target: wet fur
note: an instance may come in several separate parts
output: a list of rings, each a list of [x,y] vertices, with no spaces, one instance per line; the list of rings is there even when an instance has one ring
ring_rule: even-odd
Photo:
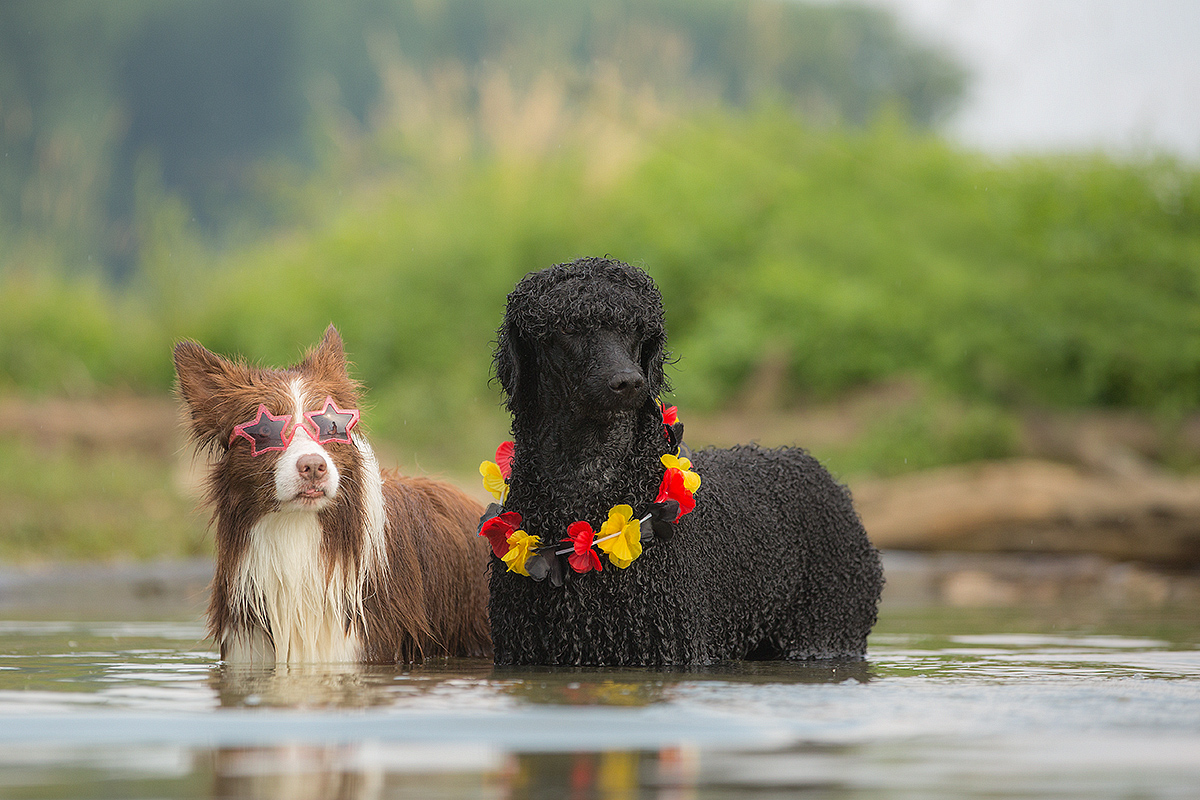
[[[558,587],[507,571],[500,559],[491,558],[489,604],[497,664],[616,665],[698,665],[740,659],[860,658],[876,616],[883,579],[879,557],[866,536],[849,494],[812,456],[798,448],[765,449],[746,446],[695,452],[693,462],[702,479],[695,510],[682,519],[672,540],[648,544],[642,556],[625,570],[612,567],[578,576],[566,569],[567,583]],[[562,540],[570,522],[586,519],[597,530],[614,504],[627,503],[640,515],[655,497],[664,470],[658,458],[669,449],[656,399],[667,388],[663,367],[668,358],[661,297],[651,278],[642,271],[611,259],[583,259],[527,275],[509,296],[495,351],[495,370],[511,413],[515,447],[506,509],[521,513],[524,529],[547,543]],[[611,375],[639,373],[639,390],[615,392]]]
[[[222,659],[239,663],[313,662],[320,661],[409,662],[432,656],[487,656],[491,651],[486,615],[485,546],[474,534],[480,505],[448,484],[381,471],[361,429],[355,429],[352,442],[307,443],[306,451],[325,453],[337,475],[336,492],[316,509],[294,506],[278,499],[276,464],[289,453],[273,451],[252,456],[247,441],[229,442],[234,426],[253,418],[261,402],[275,415],[316,409],[329,395],[341,409],[358,408],[359,386],[349,378],[341,338],[331,325],[321,343],[296,365],[282,369],[261,368],[219,357],[194,342],[182,342],[174,348],[179,393],[187,408],[191,438],[199,450],[214,454],[207,495],[215,523],[216,566],[208,615],[210,633],[219,644]]]

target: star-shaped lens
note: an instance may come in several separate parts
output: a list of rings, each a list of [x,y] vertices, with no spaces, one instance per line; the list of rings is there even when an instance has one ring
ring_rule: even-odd
[[[285,429],[291,421],[291,415],[272,416],[265,405],[260,403],[255,420],[235,426],[230,441],[231,445],[238,436],[250,440],[252,448],[251,455],[256,456],[271,450],[284,450],[290,442],[290,437],[285,436]]]
[[[359,411],[355,409],[340,409],[331,398],[327,396],[323,409],[319,411],[306,412],[304,416],[310,421],[317,432],[317,443],[322,444],[333,441],[348,443],[351,442],[350,432],[359,420]]]

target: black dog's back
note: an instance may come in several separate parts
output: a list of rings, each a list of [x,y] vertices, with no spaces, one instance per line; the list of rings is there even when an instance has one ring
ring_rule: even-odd
[[[820,658],[864,655],[867,635],[875,622],[882,580],[880,561],[852,505],[850,494],[809,453],[797,448],[766,449],[747,444],[730,449],[704,449],[693,454],[693,464],[703,480],[695,511],[682,522],[675,544],[683,549],[695,549],[706,565],[711,586],[702,587],[695,601],[708,606],[717,658]]]

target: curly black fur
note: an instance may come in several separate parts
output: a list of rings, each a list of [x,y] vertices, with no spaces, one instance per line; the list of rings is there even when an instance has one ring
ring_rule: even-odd
[[[643,555],[625,570],[606,563],[603,571],[576,575],[566,569],[562,586],[509,572],[498,558],[491,561],[489,609],[497,664],[618,665],[697,665],[737,659],[862,657],[883,584],[879,555],[869,542],[846,489],[803,449],[742,447],[698,451],[691,460],[702,479],[695,510],[682,518],[672,539],[647,543]],[[588,258],[527,275],[510,294],[495,353],[495,369],[511,411],[515,450],[505,509],[520,512],[524,529],[548,544],[562,540],[570,523],[585,519],[598,531],[613,504],[628,503],[640,517],[655,498],[664,471],[658,457],[673,450],[665,434],[657,396],[665,389],[666,334],[660,293],[649,275],[617,260]]]

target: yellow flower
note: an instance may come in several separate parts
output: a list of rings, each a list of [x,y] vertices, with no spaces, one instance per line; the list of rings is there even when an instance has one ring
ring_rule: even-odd
[[[668,454],[664,454],[660,460],[668,469],[673,468],[678,469],[683,473],[684,479],[684,485],[687,490],[694,494],[701,484],[701,478],[697,473],[691,470],[692,465],[689,459]]]
[[[502,557],[509,570],[525,576],[530,575],[525,567],[526,562],[536,548],[540,546],[540,538],[529,534],[523,530],[517,530],[508,536],[509,549]]]
[[[640,521],[633,518],[633,511],[629,505],[621,504],[612,508],[596,539],[596,544],[602,552],[606,553],[611,564],[620,568],[626,568],[643,553],[640,538]],[[601,541],[604,537],[618,533],[614,538]]]
[[[479,471],[483,479],[483,486],[495,497],[497,501],[503,503],[508,488],[503,476],[498,465],[491,461],[484,461],[480,464]]]

